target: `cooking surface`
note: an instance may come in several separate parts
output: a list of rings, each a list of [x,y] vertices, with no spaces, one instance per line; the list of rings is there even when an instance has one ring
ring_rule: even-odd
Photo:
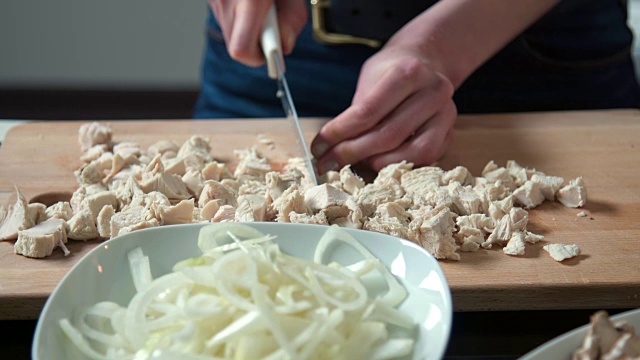
[[[510,158],[527,167],[533,167],[550,175],[561,176],[567,180],[580,176],[584,176],[589,196],[585,209],[568,209],[557,203],[546,203],[530,212],[529,230],[546,236],[544,242],[527,246],[525,257],[509,257],[500,248],[461,254],[461,262],[440,261],[451,288],[455,309],[459,311],[603,308],[625,308],[640,307],[640,129],[640,111],[618,111],[565,112],[469,116],[461,116],[457,124],[457,138],[448,154],[438,165],[447,170],[461,164],[467,167],[478,176],[487,161],[494,160],[502,167]],[[77,131],[82,122],[33,122],[11,129],[0,149],[0,203],[6,203],[13,194],[12,184],[18,185],[27,198],[47,202],[70,196],[76,185],[73,171],[80,166]],[[181,143],[194,133],[210,137],[214,158],[235,164],[233,150],[256,145],[278,167],[290,156],[295,155],[294,139],[285,120],[190,121],[111,121],[115,141],[136,141],[145,147],[161,139],[172,139]],[[13,242],[0,242],[0,319],[36,318],[48,295],[70,267],[84,254],[97,245],[98,241],[78,242],[70,240],[67,245],[73,254],[66,259],[58,248],[50,258],[32,259],[13,254]],[[576,243],[582,248],[582,255],[561,263],[552,260],[542,248],[546,243]],[[325,120],[305,118],[302,123],[309,141]],[[257,133],[274,140],[274,149],[260,142]],[[587,211],[588,217],[576,217],[577,212]]]

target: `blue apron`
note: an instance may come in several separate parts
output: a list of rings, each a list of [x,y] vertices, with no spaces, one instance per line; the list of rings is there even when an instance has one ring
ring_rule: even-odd
[[[631,56],[632,33],[626,24],[627,12],[623,2],[615,0],[565,0],[514,40],[470,76],[453,95],[459,113],[476,113],[621,108],[640,108],[640,93]],[[350,105],[362,63],[377,51],[360,45],[324,45],[313,40],[310,23],[304,29],[291,56],[286,57],[287,78],[300,116],[334,117]],[[252,69],[229,58],[218,24],[210,13],[207,26],[207,43],[202,69],[200,94],[194,112],[194,118],[283,117],[283,111],[276,95],[276,82],[268,78],[265,66]]]

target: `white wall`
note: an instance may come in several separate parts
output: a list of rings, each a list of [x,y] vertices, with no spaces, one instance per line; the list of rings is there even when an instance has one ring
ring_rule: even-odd
[[[40,87],[44,86],[122,88],[150,87],[167,88],[197,88],[201,55],[204,44],[204,30],[207,5],[205,0],[0,0],[0,87]]]
[[[197,88],[202,50],[204,45],[204,24],[206,13],[206,0],[0,0],[0,87],[68,87],[137,88]],[[636,38],[635,47],[636,65],[640,74],[640,0],[630,0],[631,6],[630,24],[635,27]]]

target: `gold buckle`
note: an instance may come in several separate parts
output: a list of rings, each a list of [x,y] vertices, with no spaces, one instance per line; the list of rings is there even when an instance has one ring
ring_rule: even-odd
[[[374,48],[378,48],[381,46],[381,42],[377,40],[353,36],[352,35],[335,33],[328,32],[325,27],[325,19],[324,11],[330,7],[330,0],[311,0],[312,25],[314,38],[321,43],[330,44],[358,44],[368,46]]]

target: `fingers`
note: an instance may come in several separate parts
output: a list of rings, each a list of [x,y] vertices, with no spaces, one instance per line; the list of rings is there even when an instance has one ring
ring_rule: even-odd
[[[376,82],[372,89],[364,89],[360,84],[351,106],[323,127],[312,143],[311,150],[316,158],[322,157],[326,152],[337,144],[360,135],[372,129],[386,117],[401,103],[417,90],[422,82],[428,81],[421,65],[411,59],[406,66],[390,67],[381,71],[382,75]],[[360,76],[359,82],[371,82],[365,68]],[[347,160],[351,160],[350,154],[335,154],[341,163]],[[358,95],[365,92],[367,95]]]
[[[370,166],[377,171],[390,164],[400,162],[404,160],[412,162],[417,166],[424,166],[432,163],[442,157],[454,139],[454,131],[453,127],[457,116],[457,110],[452,100],[438,113],[429,121],[417,130],[415,134],[399,147],[391,151],[373,156],[367,160]]]
[[[260,41],[265,17],[269,8],[273,4],[273,0],[208,0],[209,4],[221,27],[230,57],[248,66],[259,66],[264,64],[264,56],[262,52]],[[307,22],[307,10],[303,0],[277,0],[276,6],[278,13],[278,20],[282,43],[283,53],[288,54],[293,50],[297,38]]]

